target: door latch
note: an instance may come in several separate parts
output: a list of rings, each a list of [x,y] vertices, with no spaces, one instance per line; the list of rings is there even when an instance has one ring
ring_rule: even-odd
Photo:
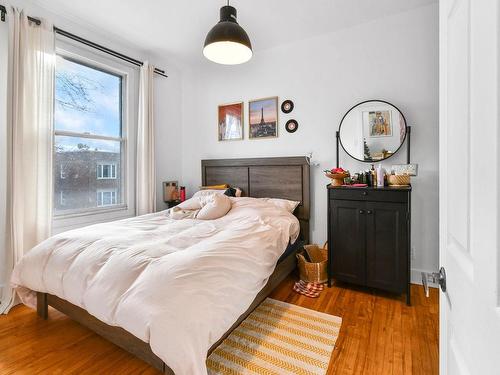
[[[422,282],[425,294],[428,299],[429,295],[429,289],[428,280],[431,279],[433,283],[435,283],[439,284],[440,288],[441,288],[442,292],[446,292],[446,273],[444,267],[441,267],[439,271],[440,272],[427,273],[429,272],[421,272]]]

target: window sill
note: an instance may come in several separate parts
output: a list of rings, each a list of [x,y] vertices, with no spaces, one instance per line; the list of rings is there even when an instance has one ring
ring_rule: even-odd
[[[82,210],[65,213],[55,214],[53,216],[53,222],[63,220],[80,217],[85,217],[95,215],[99,215],[113,212],[128,211],[128,205],[114,205],[112,206],[103,207],[99,207],[92,209]]]
[[[53,216],[52,234],[57,234],[65,231],[79,228],[90,225],[124,219],[135,216],[135,210],[127,205],[121,205],[111,208],[97,208],[89,210],[70,213],[61,214]]]

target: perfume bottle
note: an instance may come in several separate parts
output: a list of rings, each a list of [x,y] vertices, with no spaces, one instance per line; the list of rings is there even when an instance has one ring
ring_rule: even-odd
[[[370,174],[371,176],[371,185],[372,187],[376,187],[377,185],[377,175],[374,166],[374,164],[371,164]]]
[[[377,187],[384,187],[384,178],[385,172],[381,164],[379,164],[376,172],[377,180]]]

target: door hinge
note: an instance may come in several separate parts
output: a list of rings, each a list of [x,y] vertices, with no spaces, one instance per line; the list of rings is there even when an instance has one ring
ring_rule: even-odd
[[[409,221],[410,219],[410,212],[406,212],[406,220]]]

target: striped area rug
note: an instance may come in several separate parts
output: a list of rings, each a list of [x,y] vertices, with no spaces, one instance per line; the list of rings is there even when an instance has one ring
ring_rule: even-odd
[[[207,360],[208,374],[274,374],[278,375],[291,374],[326,374],[331,355],[340,329],[342,318],[318,312],[268,298],[249,315],[212,353]]]

